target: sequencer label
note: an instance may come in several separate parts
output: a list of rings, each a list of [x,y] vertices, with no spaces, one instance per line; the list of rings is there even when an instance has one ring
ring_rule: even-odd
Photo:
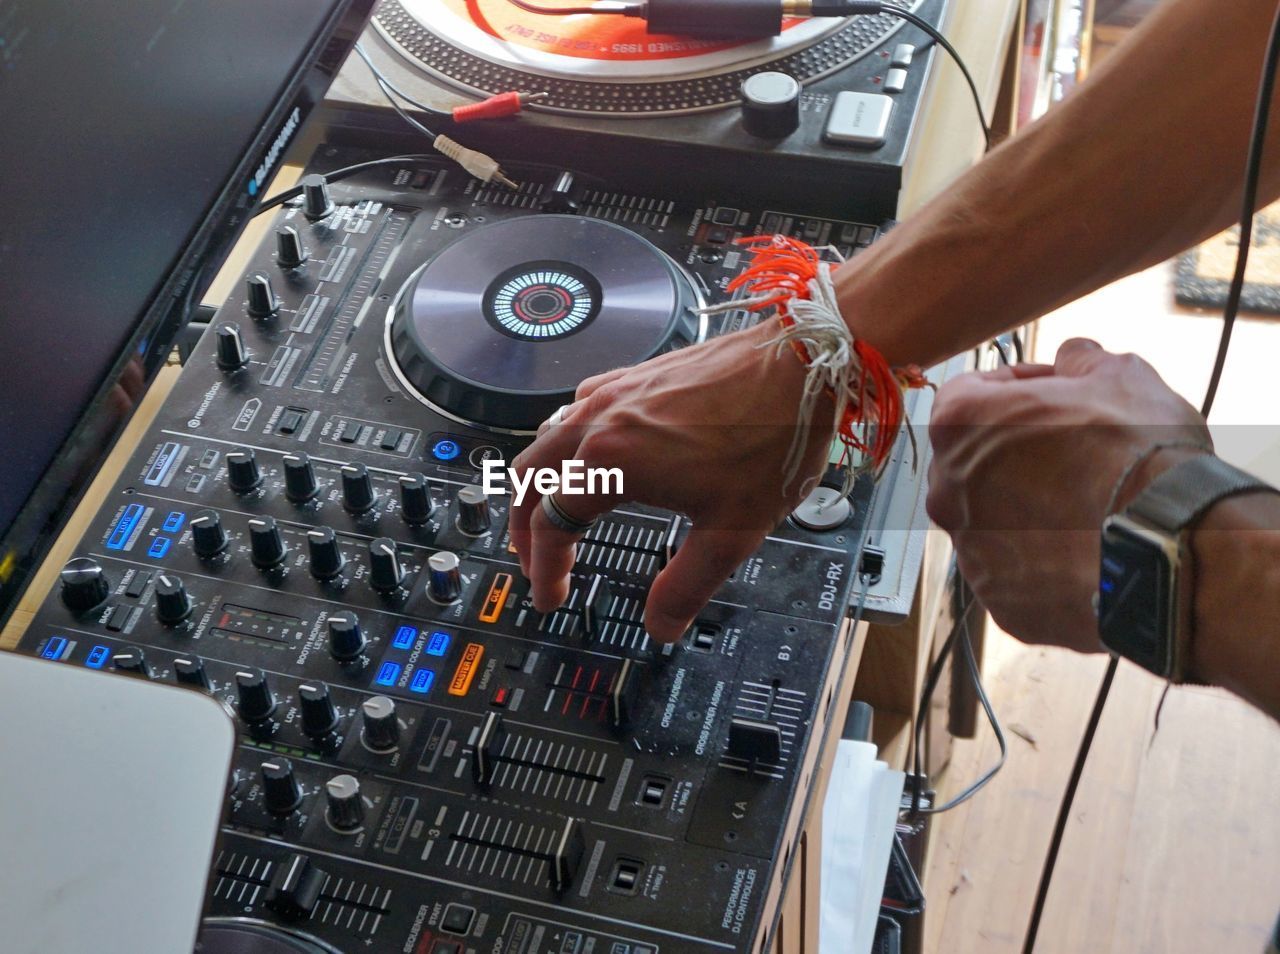
[[[456,696],[464,696],[468,693],[484,653],[483,645],[475,643],[468,643],[453,676],[448,689],[448,694]]]

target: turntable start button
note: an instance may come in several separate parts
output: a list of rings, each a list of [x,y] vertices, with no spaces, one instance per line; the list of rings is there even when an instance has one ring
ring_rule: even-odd
[[[826,141],[834,144],[865,148],[877,148],[884,145],[894,101],[887,95],[843,91],[837,95],[829,113],[824,135]]]

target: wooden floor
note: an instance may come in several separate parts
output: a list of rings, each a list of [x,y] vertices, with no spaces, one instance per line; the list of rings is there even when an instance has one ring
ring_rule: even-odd
[[[1163,684],[1124,662],[1111,694],[1064,841],[1036,951],[1040,954],[1260,952],[1280,910],[1280,726],[1219,690],[1182,688],[1171,691],[1156,733],[1152,725]],[[1060,798],[1106,661],[1059,650],[1026,647],[999,633],[988,641],[985,678],[1011,747],[1008,765],[980,797],[935,821],[933,850],[926,874],[926,953],[949,954],[1019,952]],[[1061,340],[1081,333],[1115,350],[1142,352],[1174,387],[1200,402],[1220,324],[1215,317],[1172,307],[1171,266],[1160,266],[1080,301],[1042,323],[1038,352],[1049,361]],[[1248,319],[1241,322],[1214,418],[1216,438],[1225,456],[1280,481],[1280,420],[1272,394],[1276,356],[1280,355],[1280,319]],[[957,743],[942,791],[957,792],[996,758],[997,746],[984,725],[975,741]]]

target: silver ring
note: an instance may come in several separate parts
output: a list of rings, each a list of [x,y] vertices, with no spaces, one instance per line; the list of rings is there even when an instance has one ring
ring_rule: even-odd
[[[554,427],[562,423],[566,412],[572,405],[566,404],[557,408],[549,417],[546,421],[547,428]]]
[[[551,524],[564,532],[576,535],[582,535],[593,529],[597,522],[598,518],[585,522],[578,520],[567,513],[555,499],[553,494],[545,494],[541,499],[541,509]]]

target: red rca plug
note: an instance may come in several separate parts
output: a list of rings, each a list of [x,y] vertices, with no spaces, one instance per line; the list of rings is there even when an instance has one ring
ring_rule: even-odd
[[[510,91],[491,96],[481,102],[455,107],[452,111],[452,119],[459,124],[479,120],[499,118],[516,114],[527,104],[546,98],[546,92],[532,93]]]

